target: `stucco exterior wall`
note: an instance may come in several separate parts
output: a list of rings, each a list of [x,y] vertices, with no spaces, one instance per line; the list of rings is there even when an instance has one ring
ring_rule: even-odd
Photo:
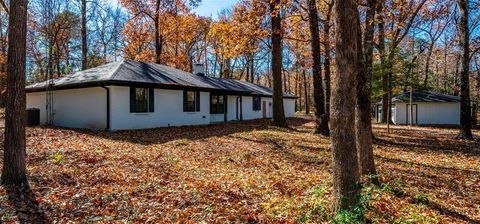
[[[59,126],[73,128],[100,129],[106,129],[106,113],[107,109],[106,104],[106,90],[100,87],[94,87],[92,88],[62,90],[57,90],[53,92],[53,124]],[[40,108],[40,121],[42,125],[46,123],[46,92],[38,92],[36,93],[27,93],[27,108]]]
[[[44,92],[37,92],[33,93],[27,93],[26,96],[26,107],[27,109],[32,108],[36,108],[40,109],[40,124],[46,124],[46,93]]]
[[[460,103],[456,102],[438,103],[417,102],[419,103],[412,103],[417,105],[417,123],[420,125],[460,125]],[[407,103],[396,103],[396,124],[408,124],[407,115]]]
[[[200,112],[183,112],[183,91],[177,90],[154,89],[154,112],[150,113],[130,113],[130,104],[129,87],[117,86],[110,86],[111,94],[111,130],[138,129],[174,126],[210,124],[209,103],[209,92],[200,92]]]
[[[130,92],[129,87],[121,86],[107,86],[110,90],[110,130],[140,129],[172,126],[195,125],[207,124],[224,121],[224,114],[210,114],[210,92],[200,92],[200,112],[183,112],[183,90],[176,90],[154,89],[154,112],[150,113],[130,113]],[[105,129],[107,125],[107,108],[106,89],[98,87],[92,88],[60,90],[54,92],[54,124],[59,126],[75,128],[98,129]],[[272,97],[261,97],[261,110],[253,111],[252,96],[243,96],[242,99],[243,120],[259,119],[263,118],[263,102],[265,101],[267,119],[272,117]],[[46,96],[45,92],[27,93],[27,108],[40,108],[41,124],[46,124]],[[227,121],[231,121],[240,119],[240,111],[237,118],[237,100],[238,96],[230,95],[227,98]],[[295,99],[284,99],[285,116],[290,117],[295,116]]]

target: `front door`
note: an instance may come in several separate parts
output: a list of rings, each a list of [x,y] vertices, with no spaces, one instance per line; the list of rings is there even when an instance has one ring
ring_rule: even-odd
[[[262,101],[262,111],[264,120],[266,117],[267,119],[267,113],[266,109],[267,111],[266,101]]]
[[[417,116],[418,109],[417,104],[412,104],[412,108],[410,108],[410,104],[407,104],[407,109],[406,113],[407,119],[406,117],[407,124],[411,124],[415,125],[418,124],[418,114]],[[411,110],[413,116],[410,116]],[[411,122],[412,121],[414,122]]]

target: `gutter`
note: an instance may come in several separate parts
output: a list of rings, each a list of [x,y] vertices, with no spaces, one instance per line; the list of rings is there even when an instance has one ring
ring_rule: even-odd
[[[103,85],[100,85],[100,87],[105,89],[106,91],[106,110],[107,108],[106,116],[107,114],[106,122],[106,126],[105,130],[109,131],[110,129],[110,89],[107,87]]]

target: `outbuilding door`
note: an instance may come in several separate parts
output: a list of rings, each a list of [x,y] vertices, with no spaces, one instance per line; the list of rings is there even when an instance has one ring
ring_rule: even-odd
[[[376,122],[379,123],[381,122],[382,110],[382,109],[381,105],[377,105],[376,108]]]
[[[262,111],[264,120],[266,117],[267,119],[267,112],[266,109],[267,111],[267,106],[266,101],[262,101]]]
[[[407,104],[406,107],[406,118],[407,124],[413,123],[411,124],[417,125],[418,123],[418,116],[417,111],[418,113],[418,108],[417,104],[412,104],[412,112],[413,116],[414,117],[410,116],[411,111],[410,106],[410,104]],[[411,122],[411,119],[413,119],[413,122]]]

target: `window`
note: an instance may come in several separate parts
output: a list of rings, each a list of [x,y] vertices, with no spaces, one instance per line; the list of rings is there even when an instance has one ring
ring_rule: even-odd
[[[224,114],[225,112],[225,99],[223,95],[211,95],[210,100],[210,113],[213,114]]]
[[[130,90],[130,112],[135,113],[139,113],[154,112],[154,98],[153,100],[154,95],[153,92],[154,92],[152,88],[141,88],[131,87]]]
[[[257,111],[261,110],[261,97],[253,97],[253,107],[252,105],[253,111]]]
[[[190,91],[184,91],[183,98],[183,111],[186,112],[191,112],[200,111],[200,92]]]

